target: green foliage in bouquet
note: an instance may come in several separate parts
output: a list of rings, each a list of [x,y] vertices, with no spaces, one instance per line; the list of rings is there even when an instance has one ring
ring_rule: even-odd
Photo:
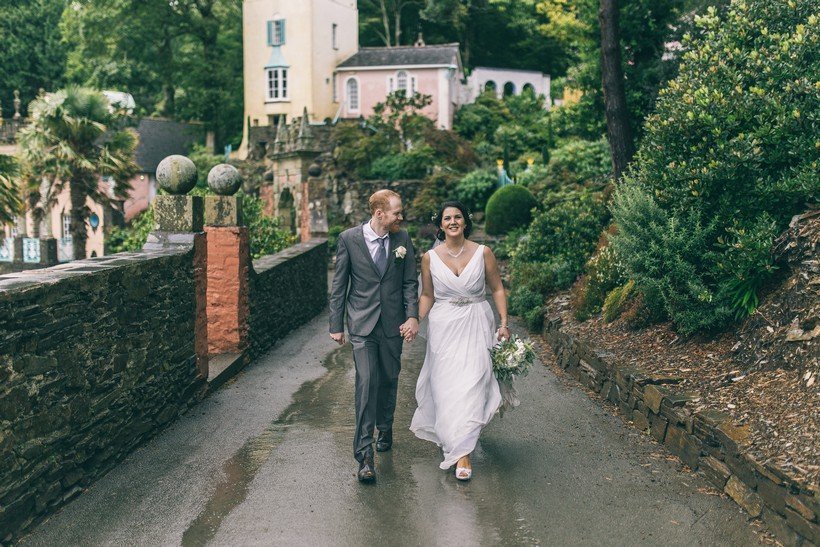
[[[516,228],[528,225],[532,218],[532,210],[538,206],[538,202],[528,189],[520,185],[511,184],[500,188],[492,194],[486,205],[485,230],[489,235],[502,235]]]
[[[656,112],[647,119],[645,135],[633,168],[617,191],[612,209],[620,231],[611,241],[650,310],[669,316],[683,334],[723,328],[731,321],[754,310],[760,288],[774,270],[769,249],[776,234],[785,227],[790,217],[818,200],[820,145],[817,139],[820,117],[820,87],[817,83],[817,60],[820,56],[820,25],[817,1],[763,0],[736,0],[722,18],[712,7],[698,20],[699,36],[686,38],[679,76],[660,92]]]
[[[496,378],[501,382],[510,382],[513,377],[520,376],[526,376],[536,357],[535,351],[532,342],[514,335],[509,339],[499,343],[490,349],[493,372]]]

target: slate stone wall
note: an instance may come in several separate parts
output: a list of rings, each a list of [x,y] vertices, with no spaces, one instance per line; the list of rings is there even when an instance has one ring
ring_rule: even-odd
[[[205,382],[197,376],[195,348],[196,308],[193,249],[148,253],[127,253],[68,263],[53,268],[0,276],[0,543],[11,541],[15,535],[80,493],[91,482],[111,469],[136,447],[150,438],[202,396]]]
[[[614,363],[611,355],[596,350],[590,345],[560,330],[561,317],[553,316],[547,318],[543,336],[553,348],[559,364],[584,385],[619,407],[625,420],[656,439],[692,469],[698,471],[714,486],[728,495],[754,518],[761,518],[776,537],[787,546],[820,545],[820,500],[816,485],[801,484],[782,470],[755,457],[749,449],[747,428],[733,423],[729,415],[713,410],[693,411],[692,403],[698,399],[698,394],[682,392],[674,387],[680,381],[672,377],[653,377],[635,367],[623,366]]]
[[[313,318],[326,307],[328,299],[328,258],[327,239],[316,239],[295,245],[276,254],[254,260],[250,281],[250,357],[254,359],[265,352],[288,333]]]

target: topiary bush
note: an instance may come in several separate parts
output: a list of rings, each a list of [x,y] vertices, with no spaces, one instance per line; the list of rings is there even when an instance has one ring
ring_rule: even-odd
[[[816,59],[820,58],[820,30],[817,1],[763,0],[737,0],[722,17],[712,8],[696,21],[702,31],[694,38],[686,36],[679,75],[659,95],[656,112],[647,119],[645,135],[635,163],[616,193],[612,210],[620,231],[611,241],[650,310],[668,315],[682,334],[719,329],[753,309],[759,288],[774,270],[769,250],[775,235],[784,228],[790,217],[817,200],[820,178],[817,174],[820,151],[817,140],[820,111],[820,88],[817,84]]]
[[[473,212],[479,211],[483,212],[488,200],[495,190],[498,180],[498,176],[489,171],[483,170],[477,170],[469,173],[463,177],[456,187],[455,192],[456,197]]]
[[[489,235],[503,235],[515,228],[528,225],[532,219],[532,210],[537,207],[538,203],[532,193],[526,188],[520,185],[511,184],[501,187],[492,194],[487,203],[486,207],[485,230]]]

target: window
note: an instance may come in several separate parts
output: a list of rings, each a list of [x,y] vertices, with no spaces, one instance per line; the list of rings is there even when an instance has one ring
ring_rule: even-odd
[[[285,19],[275,19],[267,22],[267,44],[270,46],[282,46],[285,42]]]
[[[490,80],[488,81],[487,81],[484,87],[484,91],[489,91],[496,92],[497,87],[495,82],[491,80]]]
[[[334,73],[332,79],[332,101],[335,103],[339,102],[338,101],[337,78],[337,74],[335,73]]]
[[[72,239],[71,232],[71,215],[62,214],[62,238],[64,242],[70,241]]]
[[[359,86],[358,81],[354,78],[349,78],[346,83],[346,91],[348,107],[349,111],[359,111]]]
[[[417,81],[415,76],[411,76],[410,81],[410,91],[411,95],[415,95],[418,91],[417,85]]]
[[[515,95],[516,89],[514,83],[510,82],[508,82],[504,84],[503,91],[503,96],[505,97]]]
[[[396,76],[397,86],[397,90],[402,90],[406,91],[408,87],[408,74],[404,71],[399,71]]]
[[[335,50],[339,49],[338,48],[337,35],[338,26],[336,23],[332,23],[332,48]]]
[[[283,67],[267,68],[266,71],[267,95],[267,100],[270,101],[286,100],[288,98],[287,87],[287,68]]]

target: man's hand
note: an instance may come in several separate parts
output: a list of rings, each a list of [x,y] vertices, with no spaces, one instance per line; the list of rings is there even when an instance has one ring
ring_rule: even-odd
[[[419,323],[417,319],[411,316],[405,323],[400,326],[400,332],[406,342],[411,342],[415,339],[418,334],[419,328]]]
[[[330,333],[331,338],[340,345],[344,345],[346,341],[345,338],[344,332],[341,332],[337,333]]]

